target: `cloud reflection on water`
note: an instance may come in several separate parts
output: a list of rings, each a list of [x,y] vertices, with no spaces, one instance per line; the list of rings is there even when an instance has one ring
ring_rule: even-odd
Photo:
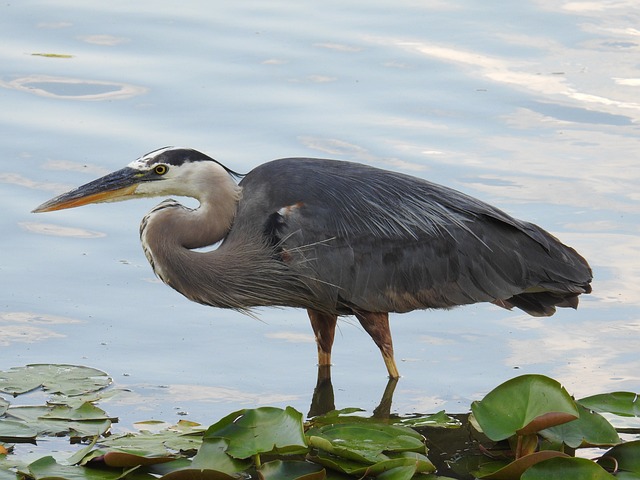
[[[55,325],[84,323],[81,320],[65,317],[47,314],[28,312],[20,312],[12,311],[10,312],[0,312],[0,346],[6,347],[14,343],[34,343],[57,338],[64,338],[66,335],[57,332],[49,328],[45,328],[44,325],[54,326]]]

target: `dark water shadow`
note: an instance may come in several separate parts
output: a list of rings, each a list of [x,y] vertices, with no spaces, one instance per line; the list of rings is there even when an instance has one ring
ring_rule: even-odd
[[[478,441],[479,437],[488,442],[486,437],[476,432],[469,424],[469,413],[463,414],[448,414],[460,421],[461,426],[457,428],[427,427],[413,427],[424,436],[429,458],[436,467],[438,475],[443,475],[457,479],[465,480],[475,478],[467,472],[482,454]],[[335,396],[331,378],[331,366],[320,366],[318,370],[317,380],[307,418],[323,415],[335,409]],[[377,406],[373,411],[372,417],[383,421],[400,416],[391,414],[393,395],[397,386],[401,379],[388,379]]]

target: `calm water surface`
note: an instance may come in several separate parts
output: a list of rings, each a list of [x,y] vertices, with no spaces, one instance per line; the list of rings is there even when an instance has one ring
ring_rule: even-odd
[[[240,172],[272,159],[287,156],[333,157],[405,172],[455,187],[547,228],[590,260],[595,275],[593,295],[582,297],[579,311],[560,311],[552,318],[537,319],[483,304],[446,311],[425,311],[393,316],[392,327],[402,377],[395,391],[392,412],[468,411],[469,404],[503,381],[522,373],[542,373],[557,378],[576,396],[616,390],[640,391],[640,161],[640,68],[640,7],[634,2],[527,1],[519,2],[426,1],[276,2],[61,1],[54,4],[27,0],[0,5],[0,124],[0,198],[2,202],[0,337],[0,369],[40,362],[84,364],[112,373],[117,385],[132,391],[103,404],[108,411],[120,414],[123,427],[135,420],[184,418],[209,424],[238,407],[291,405],[307,413],[316,381],[315,346],[305,312],[286,309],[257,310],[258,319],[193,304],[155,279],[138,242],[138,221],[159,199],[89,207],[35,216],[29,211],[53,195],[121,167],[146,152],[165,145],[193,146]],[[375,345],[351,318],[342,320],[334,349],[333,383],[336,407],[375,408],[386,385],[386,371]]]

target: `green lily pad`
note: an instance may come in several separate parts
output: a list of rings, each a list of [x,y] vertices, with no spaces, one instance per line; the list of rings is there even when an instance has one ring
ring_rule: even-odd
[[[578,403],[589,409],[602,413],[610,413],[621,416],[640,416],[640,395],[630,392],[612,392],[612,393],[593,395],[576,401]]]
[[[258,473],[260,480],[323,480],[326,476],[326,472],[322,466],[303,461],[287,461],[275,460],[264,464],[259,468]]]
[[[36,429],[38,436],[55,436],[68,435],[74,438],[84,438],[103,434],[107,432],[111,426],[111,421],[107,418],[105,413],[96,407],[81,409],[79,413],[73,410],[66,410],[65,414],[70,418],[75,417],[82,418],[83,414],[90,412],[92,419],[84,420],[75,420],[60,418],[48,418],[47,416],[58,407],[38,406],[19,406],[17,407],[10,407],[7,412],[7,416],[17,419],[32,428]],[[0,425],[6,420],[0,418]],[[97,413],[100,410],[101,414]]]
[[[14,471],[8,470],[0,469],[0,480],[18,480],[19,478],[16,473],[12,472]]]
[[[22,422],[10,420],[2,419],[0,421],[0,441],[34,441],[38,434],[38,431],[33,427]]]
[[[10,402],[1,397],[0,398],[0,416],[4,414],[9,407],[10,406]]]
[[[308,456],[309,460],[326,467],[331,470],[341,472],[353,476],[362,477],[379,476],[386,472],[400,468],[411,468],[412,474],[435,472],[435,467],[425,455],[415,452],[408,452],[392,453],[380,456],[381,460],[373,464],[361,462],[327,453],[326,451],[319,451]]]
[[[545,450],[526,455],[509,463],[499,462],[486,462],[482,464],[480,470],[473,472],[477,478],[491,480],[506,480],[519,479],[525,471],[534,465],[552,458],[561,457],[567,457],[569,456],[561,452],[549,450]]]
[[[103,470],[93,469],[76,466],[59,465],[54,458],[50,456],[46,456],[35,461],[28,466],[29,473],[35,480],[46,479],[83,480],[116,480],[122,477],[122,470]]]
[[[322,427],[315,427],[307,431],[309,444],[314,447],[340,457],[359,462],[373,464],[389,459],[383,452],[393,452],[412,451],[421,453],[427,452],[422,435],[407,427],[377,423],[366,423],[344,424],[326,425]]]
[[[202,442],[202,432],[198,426],[189,428],[184,425],[176,428],[171,427],[156,433],[144,431],[135,434],[131,433],[119,435],[115,435],[99,441],[100,446],[109,451],[116,451],[151,457],[160,457],[173,454],[177,452],[198,450]]]
[[[371,466],[371,463],[365,463],[331,454],[319,449],[308,455],[309,460],[320,465],[322,465],[333,471],[341,472],[348,475],[361,477],[364,472]],[[386,459],[389,457],[384,457],[382,458]]]
[[[550,441],[557,444],[563,443],[572,448],[595,446],[612,446],[622,442],[614,427],[603,417],[599,414],[590,410],[579,404],[578,406],[579,416],[577,420],[545,429],[539,432],[541,436]]]
[[[443,410],[434,414],[420,416],[403,419],[393,423],[413,427],[427,427],[454,428],[458,428],[461,426],[461,422],[457,419],[446,414],[444,410]]]
[[[609,450],[598,460],[598,464],[604,467],[612,467],[617,466],[618,472],[631,472],[639,476],[640,476],[640,440],[635,440],[617,445]],[[615,459],[616,465],[612,464],[612,459]]]
[[[183,469],[171,472],[159,478],[161,480],[238,480],[238,478],[234,476],[221,472],[213,470],[187,469]]]
[[[62,394],[52,394],[47,401],[47,404],[52,405],[63,405],[76,408],[85,403],[95,403],[101,401],[110,399],[116,396],[128,393],[130,390],[119,388],[112,388],[107,390],[97,391],[79,395],[69,396]]]
[[[590,460],[582,458],[569,458],[557,457],[539,463],[526,470],[520,478],[523,480],[614,480],[617,478],[610,474],[597,464]]]
[[[516,434],[523,435],[535,433],[543,429],[568,422],[580,416],[574,401],[564,388],[557,381],[541,375],[523,375],[510,380],[497,387],[486,395],[482,400],[473,402],[471,408],[475,419],[486,436],[495,441],[506,439]]]
[[[419,473],[429,473],[435,471],[435,467],[426,456],[415,452],[403,452],[396,456],[392,456],[387,460],[382,461],[370,466],[363,472],[365,476],[375,476],[379,478],[382,474],[395,470],[397,475],[405,475],[400,471],[407,472],[409,468],[414,474]]]
[[[303,430],[302,414],[289,406],[284,410],[272,407],[261,407],[254,409],[245,409],[234,412],[213,425],[206,431],[204,438],[225,438],[228,442],[227,454],[239,459],[248,458],[263,453],[275,453],[286,454],[306,452],[307,447]]]
[[[346,408],[344,409],[331,411],[323,415],[315,417],[308,422],[309,427],[316,427],[326,425],[334,425],[340,423],[369,423],[380,424],[380,419],[373,417],[366,417],[359,415],[353,415],[365,411],[358,408]],[[458,428],[461,424],[459,420],[446,414],[444,410],[434,414],[413,416],[407,418],[393,419],[390,420],[392,424],[414,427],[420,427],[427,426],[431,427]]]
[[[416,472],[414,467],[410,466],[398,466],[385,471],[379,475],[376,476],[376,479],[383,480],[411,480],[414,476]]]
[[[75,421],[98,420],[109,420],[117,422],[117,418],[107,416],[105,411],[90,403],[86,402],[77,407],[63,406],[64,405],[55,406],[46,413],[40,418],[55,420],[71,420]]]
[[[0,371],[0,391],[14,395],[14,396],[28,392],[41,387],[47,391],[72,396],[84,394],[100,390],[111,384],[112,380],[107,374],[99,370],[87,367],[61,364],[33,364],[21,367],[14,367],[6,371]]]
[[[239,459],[233,457],[227,454],[228,446],[228,442],[226,438],[207,438],[203,439],[202,445],[193,459],[192,464],[192,468],[206,469],[220,471],[225,473],[232,474],[243,471],[252,465],[251,460]]]

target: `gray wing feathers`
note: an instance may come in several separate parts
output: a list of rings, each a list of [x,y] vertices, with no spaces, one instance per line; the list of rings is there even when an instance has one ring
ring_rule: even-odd
[[[267,222],[277,220],[277,227],[270,232],[278,242],[285,261],[304,278],[311,291],[329,309],[340,312],[358,309],[372,311],[407,311],[420,308],[443,308],[483,301],[493,301],[508,308],[514,306],[547,315],[552,313],[553,305],[563,306],[563,295],[586,292],[592,275],[584,259],[539,227],[513,218],[490,205],[451,189],[412,177],[352,163],[312,159],[285,159],[264,164],[247,175],[240,185],[248,193],[244,211],[261,212]],[[536,305],[540,293],[548,291],[558,296],[554,303],[547,299]]]

